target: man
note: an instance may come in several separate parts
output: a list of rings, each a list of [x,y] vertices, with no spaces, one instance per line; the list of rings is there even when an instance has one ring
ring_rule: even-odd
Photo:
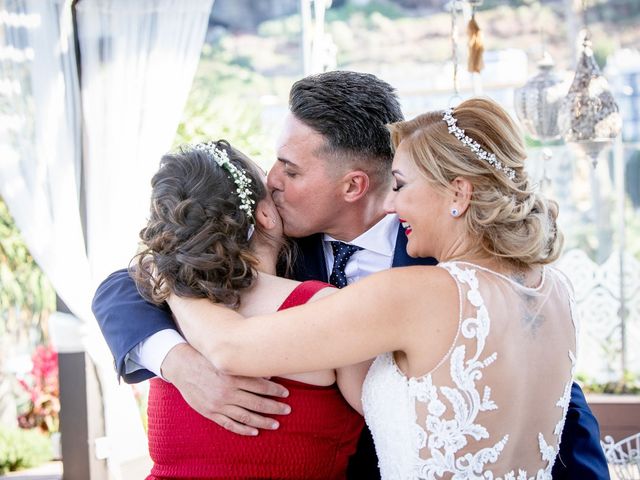
[[[386,124],[401,120],[402,114],[394,90],[375,76],[352,72],[331,72],[301,79],[291,88],[290,108],[278,146],[278,160],[269,173],[268,184],[283,221],[285,233],[297,239],[301,251],[296,267],[296,278],[300,280],[315,279],[329,281],[340,288],[379,270],[397,266],[435,264],[435,259],[411,259],[406,252],[406,236],[396,216],[384,215],[383,202],[391,183],[390,169],[392,154]],[[263,379],[234,378],[221,375],[179,336],[168,312],[142,301],[125,270],[111,275],[99,288],[94,301],[94,311],[116,360],[117,373],[132,383],[160,374],[175,385],[194,409],[235,433],[249,434],[256,428],[277,428],[277,422],[263,415],[286,413],[286,405],[263,396],[285,396],[283,387]],[[608,479],[607,467],[599,442],[598,426],[578,386],[574,385],[559,457],[554,468],[554,478]],[[377,463],[370,436],[366,428],[357,451],[349,466],[349,478],[378,478]]]

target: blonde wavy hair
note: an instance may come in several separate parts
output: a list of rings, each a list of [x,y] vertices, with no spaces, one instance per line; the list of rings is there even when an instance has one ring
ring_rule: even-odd
[[[520,267],[530,265],[550,263],[557,259],[562,249],[563,237],[557,226],[558,204],[535,191],[524,169],[526,154],[522,135],[518,127],[505,110],[492,100],[484,98],[473,98],[463,102],[452,111],[459,128],[463,129],[466,135],[478,142],[484,150],[495,155],[502,164],[513,169],[517,175],[513,181],[503,172],[498,170],[485,161],[478,158],[473,151],[449,132],[442,111],[429,112],[410,120],[388,125],[394,149],[402,142],[418,168],[430,182],[444,191],[452,189],[451,182],[457,177],[463,177],[471,183],[473,188],[470,204],[463,218],[469,238],[480,239],[469,248],[468,254],[486,254],[502,258]]]

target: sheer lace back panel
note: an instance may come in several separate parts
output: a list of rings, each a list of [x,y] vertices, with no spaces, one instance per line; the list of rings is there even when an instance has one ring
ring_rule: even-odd
[[[448,355],[430,372],[420,377],[407,378],[396,365],[392,354],[383,354],[374,361],[363,386],[363,403],[366,419],[373,433],[383,478],[528,479],[550,478],[569,401],[576,347],[576,331],[573,321],[571,291],[564,277],[555,269],[545,266],[539,286],[528,288],[500,274],[461,261],[440,264],[455,278],[460,294],[460,314],[458,334]]]

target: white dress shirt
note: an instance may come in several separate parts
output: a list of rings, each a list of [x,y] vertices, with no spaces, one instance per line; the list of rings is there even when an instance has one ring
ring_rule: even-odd
[[[345,274],[347,278],[347,285],[356,282],[373,273],[390,268],[392,263],[399,223],[397,215],[387,215],[368,230],[348,243],[363,248],[357,251],[350,257],[345,268]],[[324,233],[323,238],[323,246],[328,279],[332,271],[334,259],[333,250],[330,242],[336,239]]]
[[[135,346],[125,357],[125,371],[127,374],[141,369],[146,369],[154,373],[155,375],[164,379],[161,374],[161,365],[171,349],[179,344],[187,342],[178,331],[171,329],[165,329],[157,332]]]
[[[349,243],[364,249],[355,252],[348,261],[345,270],[348,285],[373,273],[390,268],[392,264],[399,223],[397,215],[386,215],[383,219]],[[131,350],[125,358],[125,369],[127,373],[145,368],[162,378],[160,368],[169,351],[176,345],[187,342],[176,330],[166,329],[158,332],[144,340]],[[323,246],[328,278],[331,274],[334,258],[333,252],[330,242],[337,240],[324,233],[323,238]]]

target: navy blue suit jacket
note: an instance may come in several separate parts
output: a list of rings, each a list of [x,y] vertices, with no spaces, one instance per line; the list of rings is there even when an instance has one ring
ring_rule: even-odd
[[[128,374],[124,372],[125,356],[135,346],[158,331],[176,328],[168,309],[154,305],[143,300],[125,269],[113,273],[99,286],[93,301],[93,310],[105,338],[114,356],[116,371],[129,383],[136,383],[152,377],[153,373],[147,370],[141,370]],[[598,424],[587,404],[582,389],[574,383],[568,412],[562,436],[559,455],[553,469],[553,480],[567,479],[584,480],[609,479],[608,469],[599,440],[600,436]],[[327,269],[322,246],[321,235],[317,234],[297,241],[299,248],[299,254],[295,268],[295,278],[301,281],[313,279],[327,281]],[[377,459],[370,434],[365,427],[356,453],[350,461],[348,478],[354,478],[378,479]],[[407,239],[403,229],[399,227],[392,266],[434,265],[438,262],[432,258],[410,258],[406,252]]]

